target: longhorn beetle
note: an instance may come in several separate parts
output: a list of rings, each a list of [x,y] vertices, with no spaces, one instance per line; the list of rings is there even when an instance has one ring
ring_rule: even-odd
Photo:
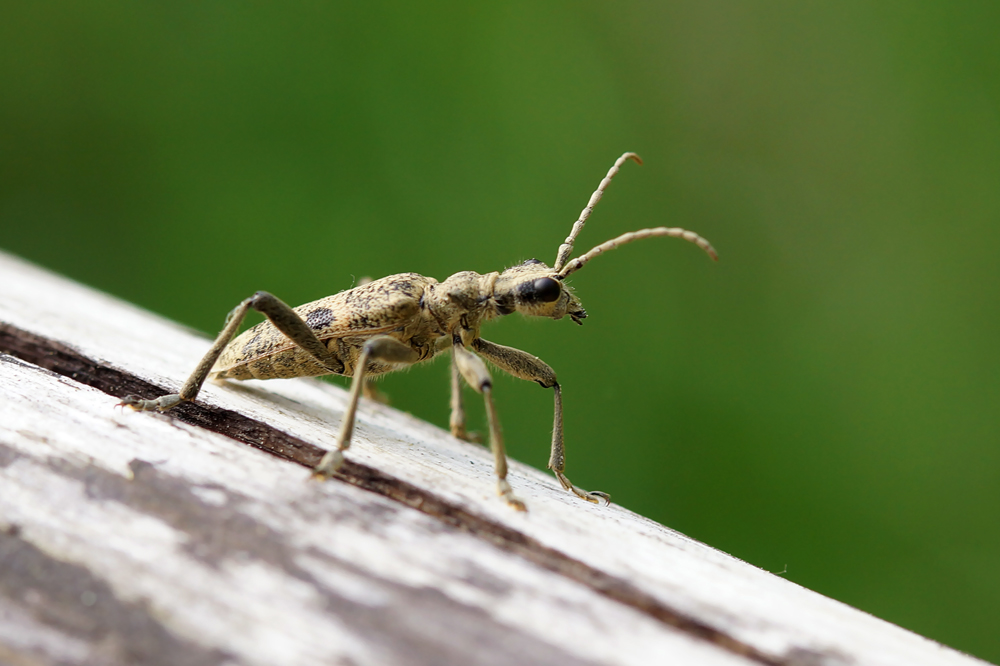
[[[467,440],[461,394],[462,378],[484,397],[500,495],[516,510],[525,510],[525,504],[514,495],[507,478],[506,455],[493,398],[491,377],[480,356],[507,373],[553,390],[555,414],[549,466],[563,487],[587,502],[610,501],[607,493],[584,490],[572,484],[565,474],[561,390],[554,371],[536,356],[480,338],[480,326],[489,320],[514,313],[558,319],[568,316],[579,325],[587,314],[565,279],[602,253],[637,240],[659,236],[676,237],[694,243],[716,261],[718,256],[708,241],[693,232],[679,228],[658,227],[622,234],[569,261],[575,239],[620,167],[629,159],[642,163],[637,154],[629,152],[618,158],[589,200],[558,251],[553,268],[534,258],[502,271],[481,275],[471,271],[458,272],[442,282],[414,273],[391,275],[293,309],[263,290],[244,300],[231,312],[215,342],[178,393],[147,401],[130,395],[119,404],[139,410],[166,411],[184,401],[194,401],[206,378],[248,380],[335,374],[352,377],[348,406],[341,422],[335,448],[325,454],[312,475],[325,480],[340,469],[351,440],[359,398],[366,385],[366,379],[426,361],[445,351],[451,353],[451,433]],[[268,318],[232,339],[251,307]]]

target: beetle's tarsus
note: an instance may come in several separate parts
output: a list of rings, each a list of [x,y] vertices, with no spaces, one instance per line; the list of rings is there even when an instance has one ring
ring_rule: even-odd
[[[314,469],[311,476],[312,480],[322,481],[326,481],[339,471],[345,462],[345,458],[342,451],[338,449],[334,449],[325,454],[318,465]]]
[[[510,484],[504,479],[500,479],[498,482],[498,494],[513,508],[518,511],[527,512],[527,507],[525,503],[514,495]]]
[[[178,394],[168,394],[152,400],[146,400],[134,395],[129,395],[122,399],[116,406],[119,407],[130,407],[137,411],[157,411],[164,412],[178,405],[184,399]]]
[[[458,439],[468,442],[478,444],[484,444],[485,440],[481,432],[473,431],[468,431],[464,428],[464,424],[461,428],[457,428],[453,425],[451,428],[451,434]]]
[[[575,485],[560,471],[556,469],[551,469],[564,489],[571,492],[580,498],[592,503],[598,504],[603,500],[608,505],[610,505],[610,494],[600,491],[588,491]]]

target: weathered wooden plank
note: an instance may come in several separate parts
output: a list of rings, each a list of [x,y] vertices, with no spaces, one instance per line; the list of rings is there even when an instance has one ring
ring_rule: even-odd
[[[4,531],[0,539],[0,585],[7,649],[77,663],[217,663],[288,664],[330,663],[349,658],[355,663],[441,664],[452,663],[632,663],[649,654],[677,654],[721,664],[746,663],[673,629],[666,631],[656,620],[402,504],[345,484],[306,484],[302,467],[237,444],[223,436],[166,418],[138,419],[114,409],[115,398],[4,355],[0,364],[0,484]]]
[[[682,663],[861,664],[975,664],[973,659],[748,565],[615,505],[589,506],[561,490],[549,476],[515,462],[510,479],[531,510],[519,515],[494,496],[490,455],[434,427],[382,405],[363,404],[344,482],[309,483],[307,468],[333,440],[346,398],[340,389],[320,382],[294,379],[207,386],[203,407],[185,406],[176,417],[116,411],[114,394],[177,389],[209,342],[168,321],[0,254],[0,346],[66,376],[57,376],[9,357],[0,366],[0,502],[5,528],[0,544],[0,649],[19,658],[71,663],[348,663],[633,663],[658,660]],[[232,437],[278,451],[297,465],[236,443]]]

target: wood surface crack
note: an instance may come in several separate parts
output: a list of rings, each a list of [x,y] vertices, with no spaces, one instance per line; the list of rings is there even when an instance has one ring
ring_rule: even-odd
[[[632,608],[662,623],[750,660],[774,666],[792,666],[802,661],[794,655],[778,656],[764,652],[702,621],[668,606],[664,602],[625,579],[599,570],[499,522],[476,514],[421,488],[371,467],[348,460],[335,478],[406,505],[457,529],[476,536],[554,573],[583,585],[603,596]],[[165,389],[126,372],[90,358],[70,346],[0,322],[0,352],[119,398],[132,394],[150,400],[164,393]],[[230,410],[193,403],[185,403],[171,410],[170,415],[180,421],[216,432],[274,455],[311,468],[317,465],[325,450],[264,423]]]

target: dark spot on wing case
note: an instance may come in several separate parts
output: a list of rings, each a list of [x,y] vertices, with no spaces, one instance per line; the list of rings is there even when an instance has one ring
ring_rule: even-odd
[[[309,327],[314,330],[317,330],[325,327],[335,320],[332,310],[328,308],[317,308],[308,314],[306,318],[306,322]]]

